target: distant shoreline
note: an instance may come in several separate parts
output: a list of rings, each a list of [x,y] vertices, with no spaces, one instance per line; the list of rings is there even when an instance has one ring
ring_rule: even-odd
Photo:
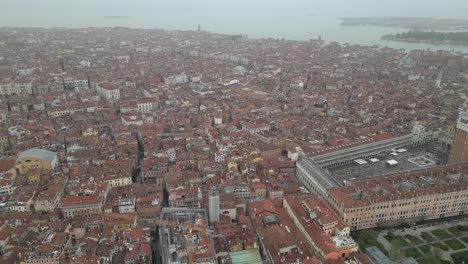
[[[352,39],[345,39],[327,38],[322,36],[322,40],[325,43],[335,42],[348,45],[371,46],[376,46],[387,47],[395,49],[404,49],[408,51],[413,50],[425,50],[428,48],[434,50],[440,50],[440,49],[449,51],[454,50],[468,54],[468,45],[463,45],[440,43],[432,44],[420,41],[403,41],[382,39],[382,35],[390,33],[395,33],[395,30],[387,30],[381,26],[371,39],[367,38],[366,41],[355,41]],[[0,26],[0,30],[32,29],[53,30],[82,30],[105,29],[123,29],[140,30],[173,31],[191,31],[195,32],[194,29],[175,29],[167,28],[162,25],[147,27],[131,25],[140,18],[133,16],[129,19],[112,19],[112,17],[108,19],[104,18],[104,16],[99,16],[103,20],[108,20],[107,25],[62,26],[58,27],[48,26]],[[269,36],[260,36],[235,33],[222,31],[223,30],[206,30],[206,29],[201,32],[208,32],[212,34],[231,36],[244,37],[248,36],[249,39],[255,39],[259,40],[264,39],[284,39],[290,41],[317,41],[316,39],[308,37],[306,38],[275,37]],[[337,26],[340,30],[347,31],[346,26],[339,26],[339,20],[335,22]]]
[[[404,28],[414,30],[461,30],[468,29],[468,20],[462,19],[439,19],[427,17],[371,17],[353,18],[349,17],[347,18],[339,18],[341,26],[377,26],[397,28]]]
[[[445,41],[438,41],[422,40],[410,39],[412,40],[406,39],[396,39],[386,38],[382,37],[381,39],[387,41],[392,41],[406,43],[420,43],[434,45],[451,45],[464,46],[468,47],[468,43],[464,43]]]
[[[388,34],[381,37],[382,40],[403,42],[412,43],[424,43],[436,45],[459,45],[468,46],[468,32],[439,32],[429,31],[411,31],[407,32],[394,34]]]

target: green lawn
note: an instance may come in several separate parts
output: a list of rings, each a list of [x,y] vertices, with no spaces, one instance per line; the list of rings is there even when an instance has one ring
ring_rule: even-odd
[[[404,250],[403,251],[404,255],[407,257],[413,257],[413,258],[417,259],[423,256],[422,255],[416,248],[408,248]]]
[[[405,238],[410,241],[414,244],[419,244],[423,242],[419,237],[411,235],[407,234],[409,235],[405,235]]]
[[[426,241],[431,241],[436,239],[428,233],[426,232],[422,232],[420,236],[421,236],[422,239]]]
[[[435,247],[439,248],[445,251],[448,251],[449,249],[450,248],[446,245],[441,243],[442,242],[436,242],[438,243],[433,243],[432,246]]]
[[[468,243],[468,237],[464,237],[462,238],[461,238],[467,245]]]
[[[365,251],[366,248],[374,246],[378,247],[385,255],[388,255],[388,253],[385,249],[385,248],[381,243],[377,241],[377,232],[373,230],[364,230],[360,232],[359,231],[358,240],[358,244],[361,250]]]
[[[444,241],[444,243],[448,245],[451,249],[455,250],[459,250],[465,248],[465,245],[458,240],[456,239],[451,239],[453,240]]]
[[[468,232],[468,226],[456,225],[458,226],[455,226],[448,228],[449,231],[454,234],[457,234],[461,232]]]
[[[444,239],[451,238],[451,235],[444,230],[434,230],[430,232],[435,236],[440,239]]]
[[[424,254],[426,254],[430,252],[431,252],[431,246],[427,245],[424,245],[419,247],[420,251]]]
[[[390,233],[386,235],[383,237],[391,243],[397,243],[402,246],[409,246],[410,244],[410,243],[406,241],[403,237],[399,236],[395,236],[394,234]]]
[[[385,255],[388,255],[388,253],[385,248],[381,243],[376,240],[375,241],[371,241],[363,242],[358,243],[361,250],[364,250],[369,247],[375,246],[381,250]]]
[[[468,263],[468,251],[462,251],[464,252],[459,252],[451,254],[452,260],[453,258],[454,263]]]

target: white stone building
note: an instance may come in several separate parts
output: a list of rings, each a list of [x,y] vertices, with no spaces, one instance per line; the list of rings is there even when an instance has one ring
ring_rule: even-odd
[[[119,100],[120,96],[120,91],[117,85],[110,83],[99,83],[97,86],[97,91],[105,100],[110,101],[115,101]]]

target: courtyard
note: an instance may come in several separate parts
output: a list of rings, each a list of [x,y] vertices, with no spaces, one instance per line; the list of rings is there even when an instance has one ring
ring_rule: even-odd
[[[401,260],[408,257],[412,257],[420,263],[439,263],[443,264],[456,263],[468,263],[468,219],[458,220],[459,221],[448,222],[431,225],[425,225],[415,226],[408,228],[400,228],[380,231],[370,230],[365,230],[361,231],[358,240],[359,246],[363,252],[367,246],[376,246],[385,254],[392,259],[397,260]]]

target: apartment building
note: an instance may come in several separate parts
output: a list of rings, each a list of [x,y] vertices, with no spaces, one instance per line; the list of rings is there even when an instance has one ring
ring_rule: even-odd
[[[330,188],[328,199],[330,204],[341,218],[345,222],[354,230],[401,224],[405,223],[463,215],[468,212],[468,163],[436,167],[428,169],[398,173],[398,174],[368,177],[347,181],[346,186]]]
[[[32,86],[32,82],[14,82],[10,83],[6,83],[0,84],[0,95],[13,95],[28,94],[32,94],[33,92]]]
[[[120,91],[118,86],[114,84],[110,83],[101,83],[97,85],[97,91],[105,100],[110,101],[115,101],[119,100],[120,96]]]
[[[65,88],[72,88],[77,92],[90,89],[89,88],[89,83],[88,78],[84,77],[74,77],[70,76],[68,77],[64,77],[63,81],[64,83]]]
[[[72,218],[77,215],[87,215],[98,214],[102,213],[103,196],[93,195],[91,196],[71,196],[63,197],[60,202],[59,207],[62,211],[65,218],[68,219]]]

